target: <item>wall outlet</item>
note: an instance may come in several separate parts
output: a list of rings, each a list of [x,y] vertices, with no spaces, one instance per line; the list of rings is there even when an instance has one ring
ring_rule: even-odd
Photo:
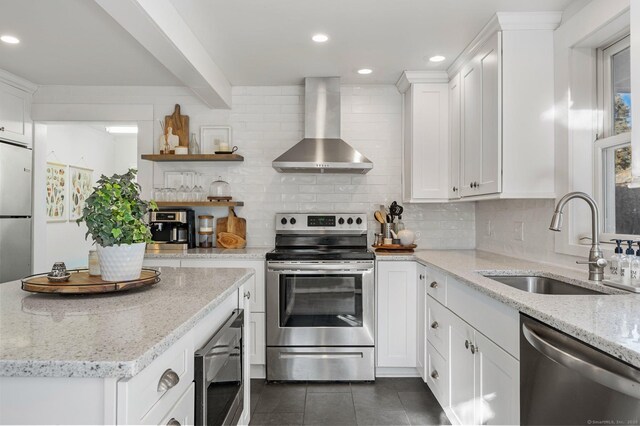
[[[524,222],[518,221],[514,221],[513,234],[513,236],[514,240],[519,241],[524,241]]]

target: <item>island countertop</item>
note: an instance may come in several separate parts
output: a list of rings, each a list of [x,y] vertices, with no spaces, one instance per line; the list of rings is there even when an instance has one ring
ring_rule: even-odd
[[[208,268],[173,268],[161,267],[161,282],[149,288],[120,293],[98,295],[66,296],[29,293],[21,290],[19,281],[0,284],[0,376],[77,377],[131,377],[147,366],[243,284],[255,273],[252,269]]]
[[[376,254],[377,261],[415,260],[422,264],[436,268],[477,290],[493,298],[599,349],[640,369],[640,295],[631,293],[588,280],[588,270],[586,264],[583,269],[571,269],[514,258],[493,253],[473,250],[420,250],[408,255],[392,255]],[[513,288],[484,276],[487,272],[502,275],[537,275],[541,274],[580,286],[601,291],[608,294],[598,295],[551,295],[531,293]]]

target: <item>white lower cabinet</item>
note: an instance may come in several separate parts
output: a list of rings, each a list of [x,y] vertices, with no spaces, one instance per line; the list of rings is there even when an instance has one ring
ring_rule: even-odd
[[[169,413],[158,425],[168,425],[172,426],[183,425],[191,425],[195,423],[194,413],[195,399],[195,384],[191,382],[191,384]]]
[[[378,261],[377,266],[376,288],[377,312],[376,364],[378,368],[397,368],[412,369],[415,375],[417,348],[416,341],[417,331],[417,294],[416,261]]]
[[[424,367],[421,375],[447,413],[453,424],[477,425],[484,424],[519,424],[519,355],[512,336],[518,332],[518,312],[476,291],[452,277],[427,267],[418,264],[418,313],[425,313],[418,316],[418,343],[423,347],[417,349],[418,358],[424,353]],[[438,283],[436,290],[429,286],[434,281]],[[488,337],[479,330],[487,330],[492,337]],[[447,289],[446,293],[437,293],[438,289]]]

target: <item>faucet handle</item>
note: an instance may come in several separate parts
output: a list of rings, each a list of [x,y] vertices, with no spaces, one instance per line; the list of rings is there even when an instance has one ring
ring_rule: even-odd
[[[594,261],[576,261],[576,264],[586,264],[590,265],[592,264],[602,268],[606,267],[608,265],[608,261],[607,260],[603,258],[600,258]]]

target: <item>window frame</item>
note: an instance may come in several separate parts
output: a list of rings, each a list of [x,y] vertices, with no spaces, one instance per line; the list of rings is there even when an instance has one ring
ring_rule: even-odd
[[[619,134],[614,134],[613,111],[614,105],[613,100],[612,61],[613,56],[631,47],[630,33],[627,33],[621,37],[617,37],[615,41],[607,44],[597,50],[597,71],[596,75],[598,115],[597,122],[597,135],[594,144],[594,163],[593,167],[594,173],[594,192],[598,205],[602,206],[602,213],[600,219],[601,230],[600,235],[600,240],[606,243],[613,239],[639,239],[640,235],[621,234],[605,232],[608,217],[616,212],[606,203],[606,191],[604,187],[612,182],[606,182],[604,162],[605,158],[605,150],[631,145],[631,131]]]

